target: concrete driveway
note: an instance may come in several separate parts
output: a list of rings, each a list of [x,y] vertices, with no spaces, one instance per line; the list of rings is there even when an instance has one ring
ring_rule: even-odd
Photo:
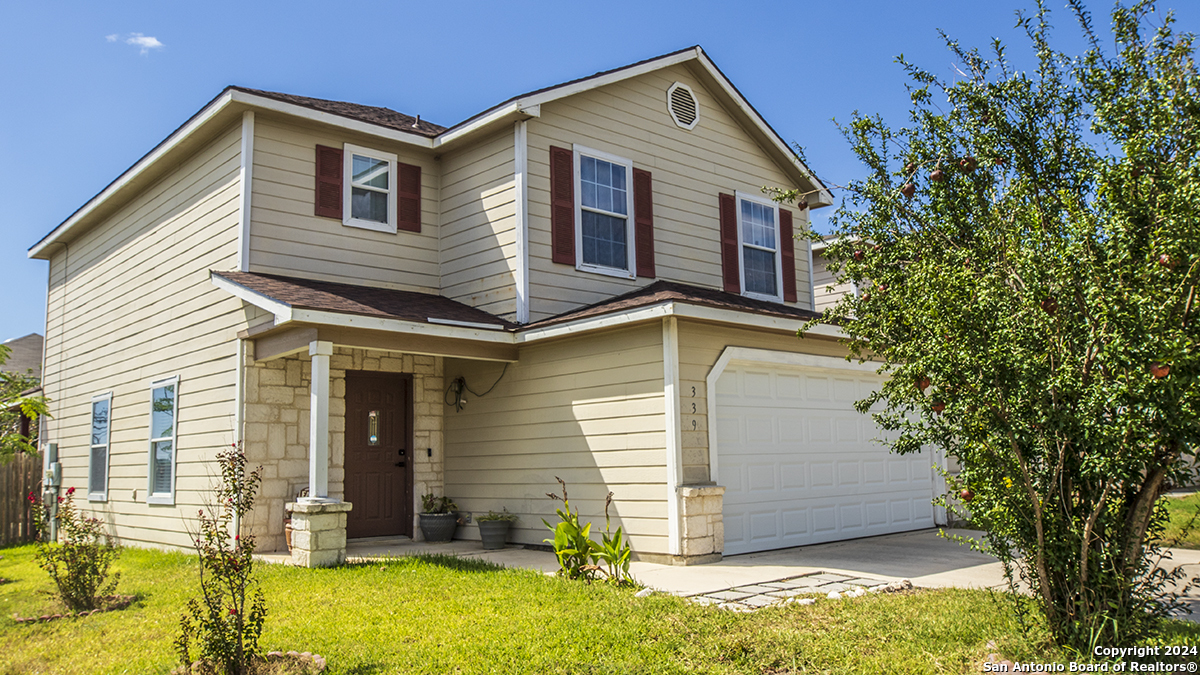
[[[648,587],[682,596],[703,596],[740,588],[754,587],[808,575],[819,575],[855,586],[909,579],[915,587],[1006,588],[1001,564],[992,557],[972,550],[969,546],[942,536],[937,528],[904,533],[727,557],[717,563],[682,567],[644,562],[632,562],[631,572],[637,580]],[[350,541],[347,553],[351,560],[426,553],[437,553],[482,559],[506,566],[553,572],[559,567],[553,553],[514,546],[494,551],[484,551],[478,541],[458,540],[442,544],[413,543],[406,538]],[[1200,550],[1169,549],[1171,557],[1160,565],[1165,568],[1182,566],[1188,579],[1200,575]],[[1179,617],[1200,622],[1200,589],[1194,589],[1182,599],[1194,613]],[[974,538],[980,534],[971,530],[945,529],[947,535]],[[258,557],[275,562],[285,562],[287,554],[266,554]],[[762,586],[762,592],[778,590]]]
[[[968,546],[940,537],[937,529],[919,531],[727,557],[718,563],[681,567],[637,562],[631,566],[631,571],[638,580],[647,586],[680,595],[695,595],[820,572],[887,581],[909,580],[917,587],[951,587],[984,588],[1005,585],[1002,568],[995,558],[973,551]],[[969,530],[947,530],[948,534],[977,535]]]

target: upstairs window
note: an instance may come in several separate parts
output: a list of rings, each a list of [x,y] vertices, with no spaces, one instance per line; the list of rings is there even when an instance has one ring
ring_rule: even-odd
[[[178,376],[152,383],[150,429],[148,504],[173,504],[176,474],[177,447]]]
[[[345,225],[393,233],[397,231],[396,222],[396,204],[395,155],[380,152],[347,144],[344,153],[344,175],[349,178],[344,183],[343,221]]]
[[[738,191],[734,194],[722,193],[718,195],[722,273],[722,283],[725,291],[763,300],[779,302],[797,302],[796,266],[793,235],[793,214],[767,198]]]
[[[315,156],[314,216],[340,220],[346,226],[394,234],[400,231],[421,233],[421,199],[422,169],[418,166],[399,162],[395,154],[348,144],[341,147],[316,145]]]
[[[627,277],[632,267],[632,221],[630,215],[633,211],[632,192],[629,188],[628,174],[632,163],[610,156],[598,157],[594,151],[575,150],[579,167],[579,234],[581,267],[596,268],[625,273]]]
[[[739,226],[741,246],[742,274],[742,285],[744,294],[774,300],[780,300],[779,280],[781,276],[779,250],[777,207],[772,203],[755,200],[739,193]]]
[[[112,392],[93,396],[91,404],[90,448],[88,492],[88,501],[106,501],[109,461]]]
[[[554,263],[571,265],[579,270],[628,279],[639,277],[655,278],[655,261],[652,176],[647,170],[635,168],[631,160],[574,144],[572,149],[551,146],[550,151],[550,195],[551,258]]]

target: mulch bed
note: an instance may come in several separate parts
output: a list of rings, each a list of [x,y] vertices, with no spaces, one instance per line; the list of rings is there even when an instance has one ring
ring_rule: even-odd
[[[134,602],[136,597],[132,595],[116,595],[102,597],[103,606],[97,609],[57,614],[49,614],[38,617],[24,617],[14,616],[14,622],[27,624],[38,623],[43,623],[55,620],[69,618],[78,618],[100,613],[124,609]]]

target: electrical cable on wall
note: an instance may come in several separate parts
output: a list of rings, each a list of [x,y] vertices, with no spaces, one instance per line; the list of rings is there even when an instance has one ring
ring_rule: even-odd
[[[463,376],[460,376],[452,380],[445,393],[444,398],[446,405],[453,406],[457,412],[460,412],[467,401],[463,396],[464,392],[468,392],[477,397],[483,397],[490,393],[499,383],[506,373],[509,364],[506,362],[499,377],[485,392],[481,393],[476,392],[470,388]]]

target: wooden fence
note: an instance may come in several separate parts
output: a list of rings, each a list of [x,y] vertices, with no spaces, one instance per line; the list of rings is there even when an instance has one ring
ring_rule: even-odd
[[[0,547],[32,540],[33,534],[32,513],[27,496],[31,491],[39,492],[42,475],[42,461],[40,457],[20,453],[6,464],[0,464]]]

